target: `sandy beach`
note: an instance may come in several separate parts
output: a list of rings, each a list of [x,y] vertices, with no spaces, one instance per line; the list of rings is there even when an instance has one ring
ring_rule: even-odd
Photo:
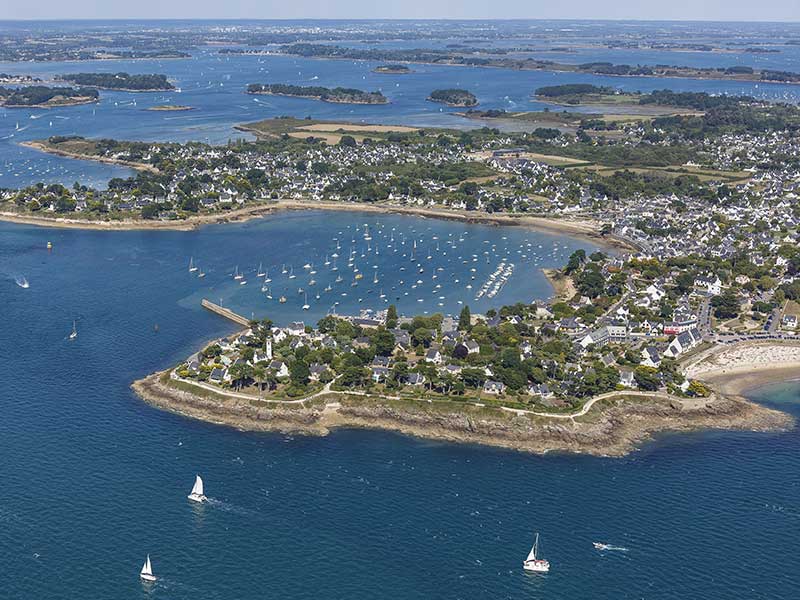
[[[779,343],[775,342],[742,344],[731,346],[723,346],[714,348],[685,369],[685,375],[708,383],[723,393],[728,394],[741,395],[763,386],[782,381],[800,380],[800,340],[793,343]]]

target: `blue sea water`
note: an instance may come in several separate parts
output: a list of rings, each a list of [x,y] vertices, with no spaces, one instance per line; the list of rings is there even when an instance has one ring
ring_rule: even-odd
[[[192,232],[91,232],[0,224],[0,353],[4,376],[0,392],[0,555],[3,567],[0,597],[12,600],[76,598],[152,599],[371,598],[513,599],[642,598],[792,599],[800,596],[796,549],[800,528],[799,429],[781,433],[715,432],[661,436],[625,459],[563,455],[537,456],[476,446],[431,442],[378,431],[339,430],[324,438],[238,432],[155,410],[137,399],[129,389],[130,381],[180,360],[208,339],[234,330],[227,322],[198,308],[199,296],[221,289],[237,307],[276,313],[241,289],[231,293],[229,273],[235,259],[253,269],[258,261],[324,252],[330,238],[318,235],[319,222],[337,230],[364,224],[445,234],[465,230],[470,240],[487,238],[499,247],[534,237],[550,243],[551,238],[526,231],[357,214],[296,213]],[[755,399],[800,417],[800,385],[784,384],[755,391]],[[521,564],[536,531],[553,570],[546,577],[523,574]],[[203,475],[211,502],[195,507],[185,499],[196,472]],[[153,587],[141,584],[137,573],[147,552],[160,579]],[[190,255],[209,271],[205,282],[191,278],[185,268]],[[531,273],[526,300],[547,290]],[[606,542],[628,551],[596,552],[592,541]],[[66,340],[74,318],[78,323],[78,340]],[[28,277],[28,290],[14,284],[17,275]]]

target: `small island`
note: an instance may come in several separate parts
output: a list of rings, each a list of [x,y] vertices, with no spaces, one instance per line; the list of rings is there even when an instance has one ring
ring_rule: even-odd
[[[175,89],[164,74],[130,74],[123,72],[116,73],[81,73],[65,74],[58,76],[58,80],[72,83],[77,85],[99,89],[104,89],[116,91],[139,92],[171,91]]]
[[[168,104],[164,105],[158,105],[144,109],[148,111],[165,112],[178,112],[195,110],[195,108],[191,106],[179,105],[171,105]]]
[[[255,94],[274,95],[313,99],[333,103],[356,104],[388,104],[388,99],[379,91],[369,92],[357,89],[340,87],[330,88],[319,86],[301,86],[286,84],[249,84],[246,90],[247,94]]]
[[[451,107],[472,107],[478,104],[477,97],[467,90],[457,89],[442,89],[440,90],[434,90],[427,99],[429,101],[441,103]]]
[[[377,66],[373,71],[374,73],[385,74],[408,74],[414,72],[408,66],[400,64],[389,64]]]
[[[0,106],[8,108],[46,108],[78,105],[97,102],[99,97],[98,90],[82,88],[35,86],[17,88],[10,88],[0,87]]]

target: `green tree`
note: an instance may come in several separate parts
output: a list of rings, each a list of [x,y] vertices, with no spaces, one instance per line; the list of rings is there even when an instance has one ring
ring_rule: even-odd
[[[660,381],[657,370],[653,368],[644,366],[637,366],[634,371],[634,379],[640,389],[648,391],[654,391],[658,389],[660,385]]]
[[[298,386],[303,386],[307,385],[310,375],[309,365],[304,360],[296,360],[289,366],[290,375],[290,379],[292,383]]]
[[[468,305],[464,305],[461,311],[459,316],[458,329],[462,331],[468,331],[471,326],[471,315],[470,310]]]
[[[376,354],[383,356],[389,356],[393,353],[395,345],[394,335],[390,332],[384,329],[380,329],[374,337],[373,340],[375,347]]]

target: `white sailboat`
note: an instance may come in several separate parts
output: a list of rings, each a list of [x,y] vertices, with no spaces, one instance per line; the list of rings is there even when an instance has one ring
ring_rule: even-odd
[[[259,265],[259,267],[257,273],[257,277],[264,277],[266,273],[263,271],[263,267],[261,262]]]
[[[148,582],[153,582],[158,579],[153,575],[151,563],[150,558],[148,554],[140,572],[140,576],[141,580]]]
[[[304,304],[302,307],[303,310],[308,310],[310,309],[310,305],[308,304],[307,297],[307,293],[304,293]]]
[[[69,340],[73,340],[77,338],[78,334],[76,328],[76,324],[74,320],[73,322],[73,326],[72,331],[69,335]]]
[[[191,258],[190,259],[189,268],[189,272],[192,273],[196,272],[198,269],[198,267],[194,265],[193,261],[193,257]]]
[[[539,535],[537,532],[534,544],[523,564],[524,570],[533,572],[544,573],[549,572],[550,566],[549,562],[544,559],[537,558]]]
[[[204,494],[204,487],[202,478],[198,474],[196,476],[195,482],[191,491],[189,495],[188,494],[188,499],[195,502],[201,503],[207,500],[207,498]]]
[[[234,280],[242,280],[244,277],[244,275],[239,272],[238,269],[238,265],[235,267]]]

